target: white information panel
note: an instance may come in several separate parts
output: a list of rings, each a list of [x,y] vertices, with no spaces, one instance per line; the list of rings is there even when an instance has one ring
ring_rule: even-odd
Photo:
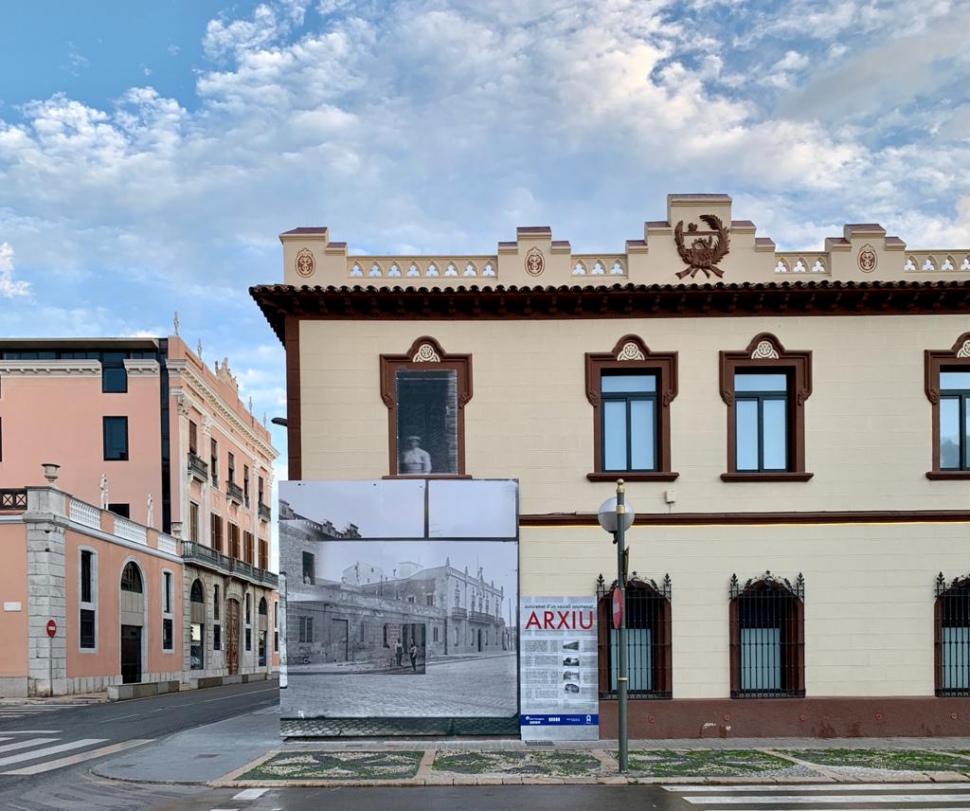
[[[521,597],[520,602],[520,713],[521,737],[525,740],[598,740],[598,659],[595,597]]]

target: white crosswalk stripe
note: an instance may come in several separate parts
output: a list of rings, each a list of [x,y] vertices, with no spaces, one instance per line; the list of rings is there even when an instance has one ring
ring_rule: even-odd
[[[9,720],[58,712],[69,708],[69,705],[22,704],[17,704],[13,705],[0,705],[0,720]]]
[[[11,731],[5,730],[0,738],[0,775],[31,775],[66,767],[149,743],[153,739],[135,739],[102,746],[109,739],[101,738],[87,738],[72,740],[48,737],[17,738],[18,735],[36,734],[39,730],[27,731]],[[52,757],[67,753],[73,753],[62,757]],[[45,730],[49,734],[57,731]]]
[[[682,786],[664,785],[664,789],[675,794],[698,810],[712,807],[721,811],[741,811],[745,809],[765,811],[767,806],[773,811],[851,811],[855,809],[872,808],[881,811],[965,811],[970,808],[970,783],[830,783],[826,784],[785,785],[769,784]]]

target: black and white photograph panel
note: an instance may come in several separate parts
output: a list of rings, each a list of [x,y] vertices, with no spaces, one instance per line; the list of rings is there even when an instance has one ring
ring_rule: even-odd
[[[451,480],[430,480],[428,504],[429,526],[429,536],[433,538],[489,538],[516,539],[518,535],[518,481],[513,479],[480,480],[455,479]]]
[[[307,525],[308,530],[314,529],[324,538],[421,538],[426,536],[425,480],[351,480],[347,481],[283,481],[279,483],[280,521],[299,520]]]
[[[403,370],[397,370],[395,378],[397,410],[397,446],[399,450],[398,473],[406,475],[437,474],[458,474],[458,384],[456,371],[451,369]]]

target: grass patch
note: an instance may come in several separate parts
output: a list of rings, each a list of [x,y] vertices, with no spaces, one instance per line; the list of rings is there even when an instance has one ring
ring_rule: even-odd
[[[403,750],[391,752],[307,752],[287,754],[278,754],[237,778],[241,781],[258,780],[354,780],[407,779],[415,776],[424,753],[420,751]]]
[[[911,750],[824,749],[826,750],[808,750],[788,751],[784,752],[803,761],[828,766],[856,767],[898,771],[948,771],[963,772],[970,769],[970,762],[937,751]]]
[[[558,777],[581,776],[598,773],[602,768],[598,758],[589,753],[568,751],[535,752],[527,751],[494,751],[470,752],[436,754],[432,770],[468,775],[496,773],[514,775],[532,775]]]
[[[637,750],[629,753],[628,764],[631,770],[644,772],[658,777],[699,777],[744,776],[788,770],[795,766],[790,761],[761,752],[744,750]]]

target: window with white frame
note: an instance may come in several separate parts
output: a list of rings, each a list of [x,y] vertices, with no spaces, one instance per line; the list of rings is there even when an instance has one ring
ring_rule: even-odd
[[[173,605],[174,601],[173,584],[173,573],[169,571],[163,571],[162,576],[162,646],[164,650],[172,650],[174,646],[174,626]]]
[[[79,647],[83,650],[94,650],[97,646],[97,555],[93,550],[81,548],[79,562]]]

